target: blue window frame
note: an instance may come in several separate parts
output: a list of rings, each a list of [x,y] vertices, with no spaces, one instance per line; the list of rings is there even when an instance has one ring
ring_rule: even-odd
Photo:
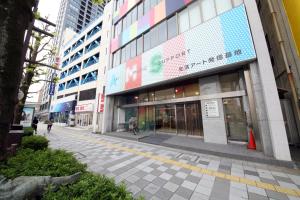
[[[98,53],[94,55],[85,60],[84,60],[83,64],[83,68],[89,67],[90,66],[94,64],[99,62],[99,53]]]
[[[75,49],[83,43],[85,39],[85,36],[84,36],[81,38],[72,45],[72,50],[74,50]]]
[[[85,84],[89,82],[95,81],[97,80],[97,76],[98,72],[96,69],[96,71],[90,72],[82,76],[81,83],[81,84]]]
[[[69,64],[69,59],[68,59],[62,62],[62,68],[63,68]]]
[[[72,55],[70,59],[70,63],[76,60],[82,56],[83,54],[83,49],[81,49],[81,50],[77,52],[73,55]]]
[[[65,83],[61,83],[60,85],[59,83],[58,90],[59,91],[61,91],[65,89]]]
[[[64,56],[68,55],[71,51],[71,48],[68,48],[68,49],[64,51]]]
[[[75,78],[67,82],[66,89],[68,89],[79,85],[79,77],[78,77],[76,78]]]
[[[70,68],[68,74],[69,75],[73,74],[79,71],[80,71],[81,67],[81,63],[79,63],[75,65]]]
[[[99,24],[92,29],[92,30],[87,33],[87,39],[89,39],[90,38],[102,29],[102,23]]]
[[[60,79],[62,79],[66,77],[67,75],[67,71],[63,71],[60,75]]]
[[[89,44],[85,47],[85,53],[87,53],[100,45],[101,37],[98,38]]]

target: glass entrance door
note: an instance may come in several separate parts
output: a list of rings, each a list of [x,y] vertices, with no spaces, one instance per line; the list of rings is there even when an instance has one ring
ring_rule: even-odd
[[[160,105],[156,106],[155,113],[155,122],[156,131],[161,132],[165,132],[169,133],[172,132],[176,133],[175,114],[175,105],[170,105],[166,104],[168,105]]]
[[[177,120],[176,121],[177,129],[177,133],[180,134],[186,134],[186,127],[187,129],[186,124],[185,113],[184,108],[185,110],[185,105],[183,104],[176,104],[176,116]]]
[[[248,140],[247,129],[247,123],[246,114],[244,110],[243,105],[242,98],[240,97],[235,97],[233,98],[229,98],[223,99],[223,103],[224,109],[225,119],[227,130],[227,135],[229,140],[240,141],[246,141]]]
[[[139,107],[138,110],[138,127],[140,131],[154,131],[154,106],[146,106],[144,107]]]
[[[196,102],[192,103],[188,103],[185,105],[186,109],[186,115],[187,133],[188,135],[201,136],[203,136],[203,125],[202,120],[201,107],[200,103]]]

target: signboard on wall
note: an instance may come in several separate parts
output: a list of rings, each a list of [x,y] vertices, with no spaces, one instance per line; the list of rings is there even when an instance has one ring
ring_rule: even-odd
[[[100,113],[104,112],[104,102],[105,94],[101,93],[99,93],[98,100],[98,112],[100,112]]]
[[[55,89],[55,83],[53,82],[51,82],[49,86],[49,95],[52,96],[54,95]]]
[[[31,127],[32,121],[33,121],[34,113],[35,108],[33,107],[24,107],[22,113],[21,120],[20,124],[24,126],[22,127]]]
[[[205,115],[205,116],[209,118],[212,117],[219,117],[219,115],[218,102],[215,100],[211,100],[213,101],[207,101],[204,103]]]
[[[190,30],[134,58],[108,71],[107,84],[107,94],[112,94],[173,79],[180,77],[188,77],[188,75],[199,74],[202,72],[237,63],[254,60],[256,56],[244,4],[240,6],[222,14],[215,18],[197,26]]]
[[[82,112],[93,112],[93,104],[83,104],[81,105],[77,105],[75,108],[75,113]]]

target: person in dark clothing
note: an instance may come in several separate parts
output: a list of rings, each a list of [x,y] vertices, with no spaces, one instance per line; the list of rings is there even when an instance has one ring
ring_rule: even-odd
[[[47,129],[48,135],[50,133],[54,120],[53,118],[50,118],[50,121],[49,119],[47,125]]]
[[[37,133],[37,125],[39,121],[38,121],[37,117],[34,117],[33,121],[32,122],[32,128],[34,129],[35,133],[36,135]]]

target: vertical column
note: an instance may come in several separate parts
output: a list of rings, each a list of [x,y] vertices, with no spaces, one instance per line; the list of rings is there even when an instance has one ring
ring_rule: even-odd
[[[260,18],[255,0],[246,0],[244,1],[246,8],[248,17],[254,43],[257,55],[258,69],[260,79],[262,88],[262,92],[264,100],[265,106],[266,116],[267,116],[266,120],[270,133],[274,156],[276,159],[290,161],[291,159],[285,128],[281,109],[277,90],[275,80],[267,46],[264,35],[264,33]],[[264,132],[261,133],[264,135]]]
[[[101,132],[103,133],[112,131],[113,116],[114,102],[114,97],[112,96],[106,96],[104,102],[104,111],[102,125],[102,130]]]
[[[227,144],[226,128],[225,123],[223,107],[222,99],[221,98],[217,98],[215,99],[211,99],[201,100],[201,106],[203,123],[204,141],[207,142],[223,144]],[[199,80],[201,95],[211,94],[215,94],[220,92],[220,90],[219,79],[217,75],[216,76],[212,76],[204,78],[199,79]]]

